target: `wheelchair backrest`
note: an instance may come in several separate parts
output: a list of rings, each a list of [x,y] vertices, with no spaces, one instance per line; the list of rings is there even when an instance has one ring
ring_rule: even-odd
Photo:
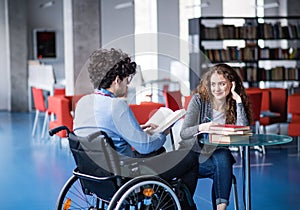
[[[85,137],[78,136],[70,132],[69,139],[70,148],[73,154],[76,164],[80,171],[85,172],[91,172],[91,168],[93,164],[96,164],[92,167],[97,167],[106,170],[107,174],[120,175],[120,162],[118,154],[115,150],[111,139],[107,136],[105,132],[101,131],[97,131]]]
[[[75,135],[74,133],[70,133],[68,139],[70,148],[77,166],[79,172],[89,175],[99,177],[110,177],[120,174],[120,163],[119,158],[117,153],[114,149],[112,141],[104,132],[99,130],[84,137]],[[117,180],[113,179],[108,181],[96,182],[94,181],[81,179],[81,183],[84,190],[96,193],[100,197],[107,199],[112,196],[118,187],[117,184]]]

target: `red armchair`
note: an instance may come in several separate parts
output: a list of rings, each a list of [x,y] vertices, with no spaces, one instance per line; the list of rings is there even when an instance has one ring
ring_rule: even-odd
[[[274,116],[266,117],[261,117],[260,121],[260,125],[263,126],[264,132],[265,134],[266,132],[266,126],[277,123],[277,127],[278,129],[277,133],[280,134],[280,123],[288,122],[287,121],[287,98],[288,94],[287,93],[287,89],[281,88],[268,88],[264,89],[260,89],[262,90],[262,104],[261,111],[269,111],[278,114],[278,116],[272,115]]]
[[[300,94],[294,94],[289,96],[288,97],[288,113],[290,113],[292,115],[291,120],[288,126],[288,135],[293,137],[297,137],[297,138],[298,144],[297,142],[298,148],[297,146],[298,153],[300,150],[300,111],[299,107],[300,101]]]
[[[164,106],[165,105],[161,103],[149,102],[142,102],[139,104],[129,104],[129,106],[131,109],[136,118],[140,125],[141,124],[145,124],[148,120],[155,112],[159,108]]]
[[[259,133],[260,121],[260,116],[262,104],[262,92],[260,89],[254,90],[250,89],[246,89],[246,93],[248,94],[251,105],[252,111],[252,116],[253,120],[250,124],[255,126],[255,133]]]
[[[49,129],[52,129],[58,126],[64,125],[68,127],[72,132],[73,128],[73,118],[71,114],[72,106],[72,100],[63,96],[49,96],[48,99],[48,110],[49,114],[54,115],[54,120],[50,120],[49,125]],[[66,132],[64,131],[60,131],[60,132],[55,135],[57,135],[62,138],[66,137]]]
[[[188,95],[190,96],[184,96],[184,109],[187,110],[189,103],[192,98],[192,95]]]
[[[178,110],[183,108],[182,103],[182,95],[180,91],[181,90],[173,91],[168,91],[164,90],[164,92],[163,92],[166,104],[166,106],[174,111]]]

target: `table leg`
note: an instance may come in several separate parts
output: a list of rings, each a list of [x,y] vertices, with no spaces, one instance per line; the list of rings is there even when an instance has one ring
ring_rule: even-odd
[[[175,147],[174,136],[173,137],[172,127],[170,130],[170,135],[172,147],[173,151],[175,151]]]
[[[249,210],[251,210],[251,184],[250,179],[251,181],[250,170],[250,159],[249,146],[244,146],[243,149],[243,157],[242,161],[243,171],[243,181],[244,187],[243,185],[244,205],[244,209]]]

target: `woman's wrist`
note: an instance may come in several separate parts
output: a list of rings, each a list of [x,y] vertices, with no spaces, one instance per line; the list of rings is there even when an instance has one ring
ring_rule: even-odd
[[[237,97],[236,100],[236,102],[237,104],[242,103],[241,97]]]

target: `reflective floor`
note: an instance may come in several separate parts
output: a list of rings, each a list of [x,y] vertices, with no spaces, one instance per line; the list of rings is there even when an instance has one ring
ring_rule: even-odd
[[[41,117],[36,137],[31,138],[31,131],[34,117],[34,113],[18,113],[0,112],[0,140],[1,144],[0,151],[0,210],[16,209],[29,210],[53,210],[60,190],[70,175],[75,166],[66,139],[50,138],[40,139],[42,120]],[[300,210],[300,156],[296,152],[296,145],[294,142],[287,145],[267,147],[265,156],[255,150],[251,149],[251,165],[252,209],[257,210]],[[197,191],[194,198],[197,204],[198,209],[212,209],[210,198],[211,180],[207,179],[201,179],[198,183]],[[234,172],[237,178],[239,197],[239,208],[243,209],[242,194],[242,186],[241,181],[242,175],[239,152],[233,152],[237,162],[234,168]],[[232,195],[228,209],[234,209],[233,204]],[[286,124],[282,131],[286,132]],[[272,132],[271,126],[268,132]]]

